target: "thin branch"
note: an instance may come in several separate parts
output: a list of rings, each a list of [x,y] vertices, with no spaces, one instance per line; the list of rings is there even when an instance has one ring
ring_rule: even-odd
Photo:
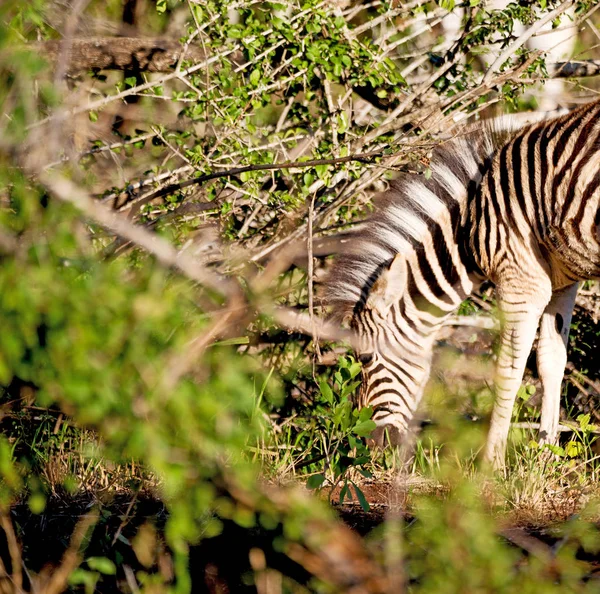
[[[241,316],[245,313],[246,308],[242,307],[240,302],[234,299],[234,303],[230,304],[228,308],[215,314],[213,322],[207,327],[202,329],[200,335],[186,345],[185,349],[171,358],[164,367],[165,371],[163,378],[163,390],[165,394],[170,394],[181,378],[192,370],[197,364],[205,350]]]
[[[14,587],[14,592],[18,594],[22,592],[23,581],[22,562],[21,547],[14,530],[13,524],[8,514],[4,512],[0,514],[0,525],[4,531],[8,546],[11,563],[11,580]]]
[[[321,159],[270,164],[260,164],[231,168],[232,169],[218,171],[181,182],[171,184],[152,193],[145,196],[142,201],[136,200],[135,202],[140,206],[153,200],[190,186],[200,184],[214,179],[238,175],[246,172],[270,170],[293,169],[299,169],[321,165],[330,165],[351,162],[356,162],[369,163],[374,159],[383,156],[383,151],[375,151],[366,153],[351,155],[344,157],[325,159]],[[126,209],[127,205],[122,208]]]
[[[320,351],[319,347],[317,326],[315,321],[314,306],[314,270],[313,247],[313,226],[315,194],[313,194],[310,201],[308,215],[308,227],[307,240],[308,262],[307,272],[308,292],[308,307],[311,324],[311,333],[314,338],[314,342],[317,356],[320,360]]]
[[[510,427],[516,429],[526,429],[539,430],[542,425],[538,422],[514,422],[516,423],[511,423]],[[581,430],[577,423],[563,423],[558,425],[557,430],[560,433],[572,433]],[[600,430],[594,430],[587,428],[586,431],[593,434],[600,434]]]
[[[527,40],[544,27],[547,23],[552,21],[563,13],[574,4],[574,0],[567,0],[562,3],[554,10],[545,15],[544,17],[537,21],[522,34],[500,54],[488,69],[482,81],[483,84],[489,83],[496,72],[517,50],[525,44]]]
[[[63,556],[60,564],[57,568],[53,568],[51,573],[47,572],[41,576],[49,575],[49,577],[43,580],[42,587],[39,591],[43,591],[46,594],[58,594],[67,588],[69,578],[75,569],[79,566],[82,561],[85,544],[85,540],[91,528],[97,522],[99,515],[95,509],[94,511],[82,517],[74,530],[69,547]]]
[[[571,60],[568,61],[546,64],[546,68],[551,78],[591,77],[600,75],[600,60]]]

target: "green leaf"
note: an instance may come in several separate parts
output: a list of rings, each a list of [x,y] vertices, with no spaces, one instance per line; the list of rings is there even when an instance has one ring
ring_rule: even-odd
[[[243,28],[238,25],[232,25],[227,31],[228,36],[234,39],[241,39],[244,35]]]
[[[329,165],[317,165],[316,167],[315,165],[315,170],[319,179],[323,179],[328,170]]]
[[[559,457],[564,458],[565,456],[565,451],[562,447],[551,444],[546,444],[546,448],[555,455]]]
[[[94,123],[98,121],[98,113],[95,111],[90,111],[89,114],[89,120]]]
[[[320,393],[327,402],[331,405],[334,401],[334,395],[332,390],[326,380],[322,380],[319,384]]]
[[[307,481],[307,488],[311,490],[315,490],[322,486],[326,479],[326,477],[322,474],[316,474],[309,477]]]
[[[42,493],[38,492],[31,495],[28,500],[28,505],[32,513],[37,515],[42,513],[46,506],[46,497]]]
[[[262,73],[261,73],[260,69],[256,68],[258,69],[254,69],[250,75],[249,79],[251,84],[256,87],[259,83],[260,82]]]
[[[366,499],[361,489],[353,482],[352,484],[358,500],[360,505],[363,510],[363,511],[368,512],[370,509],[370,505]]]
[[[577,417],[577,420],[579,424],[581,430],[585,432],[589,427],[590,425],[590,414],[588,413],[586,414],[582,414]]]
[[[341,489],[340,492],[339,500],[340,504],[343,504],[347,496],[350,500],[352,499],[348,483],[346,482]]]
[[[517,393],[518,398],[526,402],[530,399],[531,395],[528,391],[526,386],[521,385]]]
[[[352,407],[351,402],[345,401],[337,405],[334,410],[333,417],[333,422],[340,427],[341,430],[344,431],[348,429],[351,421]]]
[[[307,172],[303,174],[303,182],[306,187],[310,187],[314,181],[314,177],[311,173]]]
[[[114,563],[109,559],[105,557],[89,557],[86,561],[91,570],[92,569],[95,570],[105,575],[116,575],[116,568]]]
[[[245,336],[235,337],[214,342],[211,346],[223,346],[240,345],[249,344],[249,337]]]
[[[362,367],[360,363],[359,363],[355,361],[350,364],[348,368],[349,370],[351,379],[353,379],[362,371]]]
[[[77,568],[69,575],[68,582],[71,585],[82,585],[86,586],[86,592],[93,592],[94,589],[97,582],[100,577],[100,574],[96,572],[87,571],[81,568]]]
[[[362,437],[365,437],[371,434],[376,427],[376,423],[371,420],[367,420],[357,424],[353,427],[352,432]]]
[[[337,118],[338,122],[337,131],[340,134],[344,134],[348,128],[348,118],[345,112],[341,112],[338,116]]]
[[[344,398],[348,396],[354,392],[359,386],[360,386],[361,382],[360,380],[354,382],[346,383],[342,388],[340,396]]]
[[[581,443],[573,441],[569,441],[566,445],[564,449],[566,457],[570,458],[574,458],[580,456],[583,452],[583,447]]]

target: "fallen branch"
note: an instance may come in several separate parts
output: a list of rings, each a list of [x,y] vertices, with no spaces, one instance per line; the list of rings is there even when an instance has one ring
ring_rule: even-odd
[[[122,71],[134,69],[141,72],[165,73],[175,69],[181,57],[192,62],[205,60],[207,56],[203,48],[190,44],[185,48],[177,39],[132,37],[93,37],[85,39],[73,39],[68,55],[68,63],[67,74],[73,75],[91,70],[115,70]],[[596,76],[600,74],[600,60],[570,60],[546,64],[547,73],[553,78],[582,77]],[[47,40],[30,46],[53,65],[58,62],[64,40]],[[372,90],[365,87],[356,87],[355,91],[366,100],[371,102],[381,109],[385,108],[387,103],[378,98]],[[231,56],[232,63],[241,63],[243,59],[241,53]]]
[[[178,40],[159,38],[100,37],[85,39],[73,39],[67,55],[67,74],[72,75],[91,70],[136,70],[142,72],[165,72],[175,69],[184,50],[183,46]],[[53,40],[36,43],[33,48],[53,65],[57,64],[63,47],[63,40]],[[207,59],[203,49],[189,45],[184,52],[185,59],[195,62]]]

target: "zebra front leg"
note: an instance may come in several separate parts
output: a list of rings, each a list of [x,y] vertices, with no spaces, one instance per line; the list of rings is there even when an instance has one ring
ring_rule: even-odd
[[[540,432],[540,442],[553,444],[557,441],[560,410],[560,403],[561,389],[567,358],[567,344],[573,309],[578,288],[578,284],[574,284],[553,294],[552,298],[541,318],[539,342],[537,352],[537,360],[539,375],[543,385],[543,393]]]
[[[500,348],[496,365],[495,384],[496,399],[494,404],[488,437],[483,458],[496,469],[504,468],[506,448],[513,408],[517,393],[520,387],[528,356],[533,344],[541,315],[550,299],[551,291],[549,287],[546,292],[541,291],[536,295],[503,295],[500,291],[499,304],[503,319],[500,341]],[[543,297],[545,292],[548,297]]]

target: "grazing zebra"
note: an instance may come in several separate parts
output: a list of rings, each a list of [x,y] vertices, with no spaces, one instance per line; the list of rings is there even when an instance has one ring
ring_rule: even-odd
[[[557,439],[561,390],[572,311],[579,281],[600,277],[600,100],[558,117],[516,129],[492,123],[470,128],[435,150],[430,166],[432,176],[404,175],[376,203],[375,214],[351,234],[327,282],[326,299],[340,318],[347,318],[357,337],[357,355],[363,366],[363,380],[358,397],[360,406],[373,406],[376,428],[372,437],[380,444],[388,440],[397,445],[415,413],[428,378],[434,340],[445,319],[487,278],[495,284],[502,326],[495,378],[496,398],[484,457],[496,467],[502,467],[513,406],[538,326],[540,330],[537,361],[544,389],[539,440],[549,444]]]

